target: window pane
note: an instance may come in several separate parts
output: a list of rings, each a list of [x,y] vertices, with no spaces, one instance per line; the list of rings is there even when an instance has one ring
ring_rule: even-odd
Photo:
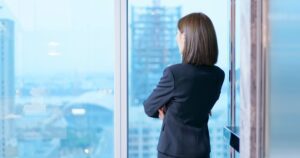
[[[219,59],[217,64],[225,71],[226,75],[221,95],[212,112],[212,117],[210,117],[209,126],[212,150],[211,157],[219,157],[217,158],[227,157],[227,148],[223,138],[223,128],[227,123],[228,118],[227,115],[229,105],[228,95],[229,81],[228,83],[229,59],[229,41],[229,26],[228,7],[223,7],[228,5],[228,1],[208,0],[193,0],[186,4],[182,1],[174,0],[151,1],[145,0],[128,0],[128,8],[129,62],[129,113],[128,150],[129,158],[157,158],[157,151],[156,149],[161,128],[161,120],[148,118],[144,112],[142,103],[149,95],[155,87],[163,73],[163,69],[169,65],[181,62],[175,38],[177,31],[177,21],[183,16],[192,12],[203,12],[211,18],[214,24],[217,33],[219,48]],[[217,2],[219,5],[215,5]]]
[[[0,106],[0,158],[7,158],[80,158],[113,157],[113,113],[114,50],[114,1],[106,0],[75,1],[71,0],[0,0],[0,95],[1,99]]]

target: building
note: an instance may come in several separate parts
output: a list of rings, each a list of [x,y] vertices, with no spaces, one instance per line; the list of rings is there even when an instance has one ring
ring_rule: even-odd
[[[224,109],[219,109],[215,108],[217,109],[213,111],[211,116],[210,117],[208,125],[209,129],[210,140],[211,150],[210,157],[213,158],[225,158],[229,157],[228,153],[228,149],[229,147],[226,143],[225,139],[224,138],[224,133],[223,131],[226,118],[223,113]],[[221,105],[217,105],[215,106],[219,106]]]
[[[158,82],[162,75],[162,71],[166,66],[177,63],[181,60],[175,40],[177,29],[177,21],[181,15],[181,7],[162,7],[155,3],[153,6],[141,7],[131,7],[131,35],[131,46],[130,65],[131,83],[129,83],[130,90],[130,106],[136,106],[141,105],[143,101],[149,94]]]
[[[128,116],[130,121],[128,129],[128,158],[157,158],[157,146],[160,133],[161,129],[161,126],[162,122],[158,120],[149,118],[149,117],[144,114],[143,108],[142,108],[138,106],[134,106],[133,108],[132,106]]]
[[[8,153],[3,151],[10,151],[9,147],[10,145],[8,144],[14,133],[12,120],[10,119],[13,113],[14,103],[14,21],[7,19],[0,19],[0,119],[0,136],[1,134],[0,141],[0,153],[0,157],[6,157]]]
[[[159,1],[154,1],[153,6],[141,7],[137,7],[133,6],[131,7],[129,36],[131,40],[131,45],[130,47],[131,53],[129,57],[130,76],[129,91],[129,100],[130,112],[135,113],[130,120],[129,127],[128,143],[129,147],[128,153],[130,158],[153,158],[157,157],[157,152],[156,148],[161,128],[160,121],[152,121],[147,118],[143,111],[142,103],[148,96],[156,85],[162,75],[162,71],[166,66],[180,62],[180,57],[175,40],[177,29],[177,21],[181,15],[181,7],[163,7],[159,5]]]

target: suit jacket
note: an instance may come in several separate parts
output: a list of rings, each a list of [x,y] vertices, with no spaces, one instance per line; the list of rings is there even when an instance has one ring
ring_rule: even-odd
[[[219,97],[225,74],[223,70],[216,66],[196,66],[188,64],[176,64],[166,68],[157,86],[150,95],[144,102],[144,109],[146,114],[151,117],[158,118],[158,109],[164,106],[167,108],[163,122],[158,145],[157,150],[161,153],[171,156],[177,157],[196,158],[206,157],[210,152],[210,147],[209,134],[207,125],[209,117],[209,114]]]

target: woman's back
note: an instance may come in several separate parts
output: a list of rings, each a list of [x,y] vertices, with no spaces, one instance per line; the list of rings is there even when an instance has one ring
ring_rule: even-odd
[[[207,125],[209,113],[219,96],[224,77],[224,72],[219,68],[215,66],[195,66],[188,64],[176,64],[165,69],[164,74],[156,88],[144,103],[145,111],[150,117],[158,117],[157,110],[163,106],[167,108],[163,122],[160,138],[158,146],[158,151],[161,153],[176,157],[177,156],[192,158],[202,157],[204,155],[209,155],[210,151],[209,135]]]
[[[219,68],[215,66],[195,66],[188,64],[177,64],[169,67],[174,77],[174,88],[173,97],[171,101],[167,105],[169,112],[177,118],[182,123],[196,127],[201,127],[201,125],[206,124],[208,118],[208,114],[219,97],[221,88],[224,78],[224,72]]]

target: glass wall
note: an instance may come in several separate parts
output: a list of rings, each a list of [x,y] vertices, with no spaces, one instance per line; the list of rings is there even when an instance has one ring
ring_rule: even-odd
[[[226,75],[220,98],[213,109],[209,123],[210,137],[212,150],[211,157],[223,158],[228,157],[228,152],[223,137],[223,128],[227,123],[228,118],[227,114],[229,105],[229,96],[228,92],[229,84],[228,80],[229,64],[229,20],[228,1],[210,0],[192,0],[187,3],[179,0],[128,0],[128,46],[129,54],[128,52],[129,64],[128,68],[129,78],[129,94],[128,98],[129,102],[128,109],[129,126],[128,133],[128,154],[129,158],[157,158],[157,152],[156,148],[161,128],[161,120],[148,118],[144,112],[142,103],[149,95],[155,87],[163,73],[163,69],[170,65],[181,62],[180,56],[175,38],[177,31],[177,22],[181,17],[193,12],[203,12],[209,16],[212,20],[216,29],[219,47],[219,59],[217,65],[225,71]]]
[[[113,123],[114,107],[113,103],[114,73],[114,1],[106,0],[75,1],[71,0],[0,0],[0,143],[0,158],[88,158],[104,157],[113,158]]]
[[[288,0],[284,1],[278,0],[270,0],[269,5],[269,13],[268,17],[269,21],[270,44],[269,51],[269,83],[269,92],[270,98],[268,115],[269,125],[269,130],[267,134],[269,143],[270,157],[275,158],[288,157],[292,157],[294,158],[299,157],[300,139],[299,113],[300,109],[300,102],[299,98],[300,94],[300,82],[299,84],[300,76],[299,74],[300,70],[300,47],[299,43],[300,39],[300,1],[294,0]]]

